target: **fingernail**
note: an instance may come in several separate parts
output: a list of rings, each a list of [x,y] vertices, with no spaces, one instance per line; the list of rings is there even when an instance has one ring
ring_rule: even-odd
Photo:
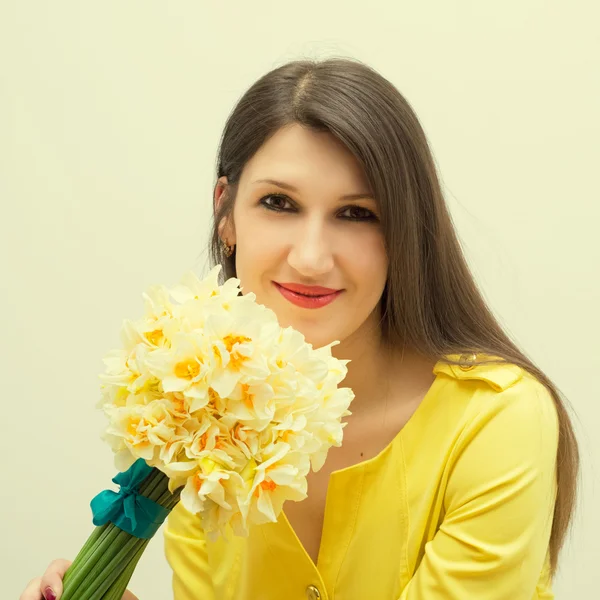
[[[56,600],[56,595],[54,591],[53,591],[51,587],[47,587],[44,592],[45,599],[48,600]]]

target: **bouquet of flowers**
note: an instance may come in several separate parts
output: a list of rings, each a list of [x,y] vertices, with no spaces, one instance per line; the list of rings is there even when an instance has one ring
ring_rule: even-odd
[[[285,500],[301,501],[306,497],[308,471],[321,469],[330,446],[341,446],[345,423],[341,423],[355,394],[350,389],[337,387],[347,374],[346,362],[332,357],[330,345],[315,350],[296,329],[280,327],[273,311],[257,303],[254,293],[241,294],[240,280],[232,278],[218,285],[219,265],[202,280],[189,271],[173,289],[152,285],[145,295],[145,315],[137,321],[124,320],[121,336],[124,347],[106,354],[100,406],[109,420],[103,436],[114,452],[119,491],[104,490],[91,501],[95,529],[65,575],[63,600],[121,599],[144,548],[178,501],[199,518],[208,538],[214,540],[220,535],[248,536],[249,526],[276,521]]]

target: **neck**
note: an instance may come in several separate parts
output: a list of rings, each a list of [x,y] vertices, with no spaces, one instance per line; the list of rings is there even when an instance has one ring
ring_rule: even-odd
[[[424,356],[407,345],[400,344],[392,348],[386,347],[381,338],[378,325],[367,322],[352,335],[331,349],[333,355],[339,359],[350,360],[347,366],[348,372],[346,377],[339,385],[351,388],[356,396],[350,409],[356,415],[369,412],[390,400],[400,397],[410,397],[411,393],[421,388],[423,384],[433,380],[432,368],[435,361]]]

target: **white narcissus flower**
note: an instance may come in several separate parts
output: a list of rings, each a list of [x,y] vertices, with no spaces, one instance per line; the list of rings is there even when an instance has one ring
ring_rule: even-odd
[[[253,308],[255,304],[247,303],[234,314],[212,315],[206,319],[204,334],[208,340],[207,344],[212,349],[212,359],[210,377],[210,386],[223,398],[228,397],[239,383],[245,378],[266,379],[270,373],[266,358],[259,345],[254,341],[260,336],[261,321],[257,320],[257,315]]]
[[[110,422],[103,436],[114,451],[116,467],[123,471],[141,457],[168,477],[170,492],[182,487],[181,501],[187,510],[198,514],[209,540],[233,530],[236,535],[247,535],[249,525],[275,521],[285,500],[300,501],[306,497],[308,471],[321,469],[330,447],[341,445],[348,408],[354,396],[350,389],[337,387],[347,374],[346,362],[332,357],[330,348],[338,342],[314,350],[301,333],[290,328],[281,328],[273,311],[257,303],[253,293],[242,295],[239,280],[232,278],[218,285],[219,267],[214,267],[203,281],[190,271],[174,289],[153,285],[145,296],[145,316],[137,321],[124,320],[121,338],[124,348],[107,353],[99,403]]]
[[[184,274],[179,285],[174,286],[170,291],[171,295],[180,306],[191,300],[198,300],[201,302],[206,302],[215,297],[219,297],[224,302],[228,302],[239,295],[239,290],[240,280],[236,278],[230,278],[223,284],[219,286],[218,278],[221,267],[217,266],[212,268],[205,278],[201,280],[191,271]]]
[[[162,348],[150,353],[146,359],[146,363],[153,376],[161,380],[164,392],[180,392],[187,398],[191,400],[190,412],[194,412],[205,406],[209,401],[207,375],[211,369],[206,340],[201,333],[191,332],[193,333],[178,333],[174,335],[171,348]]]
[[[348,424],[340,421],[342,417],[352,415],[348,409],[355,395],[350,388],[337,388],[335,383],[339,375],[332,371],[330,375],[321,387],[321,401],[318,409],[307,422],[304,432],[309,438],[311,444],[307,450],[311,456],[311,464],[313,471],[320,471],[325,461],[329,447],[341,447],[343,436],[343,428]],[[315,445],[320,447],[314,451]]]
[[[243,383],[236,386],[227,399],[226,409],[227,413],[236,419],[243,427],[257,431],[262,431],[271,423],[275,413],[274,392],[272,388],[269,384],[262,381],[254,383]]]
[[[257,524],[276,521],[285,500],[299,501],[306,498],[307,485],[306,478],[309,462],[307,456],[300,453],[292,453],[289,445],[284,442],[279,442],[268,446],[263,454],[264,461],[255,467],[255,475],[248,499],[249,507],[249,520]]]
[[[168,327],[174,317],[176,306],[169,301],[169,291],[166,287],[162,286],[151,286],[147,293],[143,294],[145,302],[145,316],[136,322],[130,323],[123,329],[122,338],[126,349],[138,343],[138,337],[151,347],[169,346],[170,341],[167,332]]]
[[[147,292],[142,294],[144,301],[145,310],[143,318],[150,322],[156,322],[164,317],[168,317],[173,315],[177,305],[172,303],[170,299],[171,293],[169,289],[163,285],[150,285]]]
[[[304,375],[316,384],[323,380],[328,375],[328,363],[321,354],[315,352],[310,344],[305,341],[305,337],[299,332],[290,327],[281,330],[278,344],[277,344],[279,352],[275,356],[286,364],[292,363],[295,370]]]
[[[299,413],[298,414],[290,413],[283,420],[272,427],[274,440],[278,438],[289,445],[293,451],[299,450],[304,448],[304,453],[308,451],[307,445],[314,441],[313,447],[313,451],[317,451],[321,445],[318,440],[313,440],[311,434],[306,431],[306,427],[308,422],[306,415]]]

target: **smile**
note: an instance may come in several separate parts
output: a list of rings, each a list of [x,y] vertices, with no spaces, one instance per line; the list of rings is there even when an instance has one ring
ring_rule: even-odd
[[[340,296],[343,290],[329,290],[325,293],[314,293],[320,291],[326,288],[313,288],[316,291],[313,291],[307,286],[303,289],[307,290],[304,294],[297,290],[301,286],[294,286],[296,291],[275,282],[273,282],[275,286],[286,300],[299,307],[310,309],[320,308],[329,304]]]

